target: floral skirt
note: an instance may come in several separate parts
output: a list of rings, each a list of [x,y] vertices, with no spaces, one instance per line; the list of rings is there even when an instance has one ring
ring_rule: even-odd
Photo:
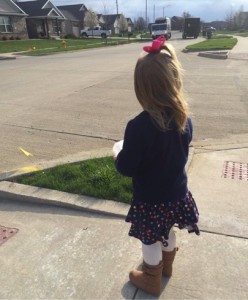
[[[139,239],[145,244],[148,245],[152,244],[158,241],[161,241],[165,247],[168,246],[168,238],[170,229],[175,225],[178,225],[179,229],[187,228],[189,233],[193,232],[198,235],[201,234],[197,225],[199,217],[198,209],[191,193],[189,191],[183,199],[176,201],[167,203],[151,204],[139,202],[137,204],[133,199],[128,213],[126,218],[126,222],[130,222],[131,224],[129,235]]]

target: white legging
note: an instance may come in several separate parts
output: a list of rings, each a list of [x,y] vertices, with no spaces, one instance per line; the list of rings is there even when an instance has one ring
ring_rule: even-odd
[[[166,247],[164,247],[162,243],[158,241],[158,242],[155,243],[150,245],[144,245],[146,244],[142,243],[142,248],[143,258],[146,263],[150,265],[158,265],[162,259],[162,251],[164,251],[168,252],[173,251],[176,246],[176,236],[174,230],[173,232],[173,228],[172,227],[169,233],[169,239],[167,240],[168,246]]]

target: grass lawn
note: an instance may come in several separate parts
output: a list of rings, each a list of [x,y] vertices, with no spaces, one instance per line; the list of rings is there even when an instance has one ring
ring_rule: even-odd
[[[109,38],[105,39],[93,38],[87,39],[76,39],[54,40],[45,39],[35,40],[14,40],[0,41],[0,53],[22,52],[22,55],[43,55],[47,54],[67,51],[93,48],[110,46],[133,42],[141,41],[141,39],[119,39]],[[65,41],[66,45],[63,45],[63,41]]]
[[[232,31],[225,30],[223,31],[217,31],[214,33],[219,34],[224,34],[233,35],[237,36],[248,37],[248,30],[245,30],[241,32],[241,31],[234,30]]]
[[[83,161],[78,163],[62,165],[49,169],[23,175],[12,180],[12,181],[23,184],[40,187],[71,193],[90,196],[102,199],[114,200],[119,202],[130,203],[132,195],[132,189],[131,178],[125,177],[121,175],[116,171],[113,158],[111,157],[104,157],[102,158],[97,158]]]
[[[223,36],[219,37],[217,36],[210,39],[208,39],[204,41],[191,45],[190,45],[185,48],[192,52],[195,51],[207,51],[222,50],[226,50],[231,49],[236,45],[237,41],[237,39],[229,36],[225,37]]]

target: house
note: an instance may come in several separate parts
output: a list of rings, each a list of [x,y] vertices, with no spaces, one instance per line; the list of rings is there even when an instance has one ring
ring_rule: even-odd
[[[115,14],[107,15],[98,14],[99,25],[103,28],[111,31],[111,34],[119,33],[117,27],[118,29],[118,25],[119,15]]]
[[[0,40],[11,39],[15,39],[19,38],[24,39],[28,38],[28,36],[26,28],[26,23],[25,18],[27,15],[24,11],[11,0],[0,0]]]
[[[64,22],[66,18],[58,8],[49,0],[37,0],[33,1],[18,2],[16,4],[28,15],[26,18],[27,29],[29,38],[33,39],[34,38],[44,38],[59,37],[64,34],[65,30],[65,26]]]
[[[65,22],[65,30],[64,34],[67,35],[72,35],[76,37],[80,37],[80,32],[84,27],[84,20],[85,14],[87,10],[86,6],[83,4],[76,4],[74,5],[69,5],[57,6],[57,7],[60,11],[64,15],[66,19]]]
[[[126,18],[128,26],[128,32],[133,32],[134,30],[134,24],[131,19],[132,18]]]
[[[111,33],[114,34],[118,34],[120,33],[119,22],[121,16],[125,17],[121,14],[110,14],[108,15],[98,15],[99,23],[99,25],[103,27],[104,29],[111,30]]]
[[[240,12],[240,28],[243,29],[248,29],[248,12]]]
[[[173,30],[177,30],[181,31],[183,27],[184,19],[183,17],[175,16],[174,15],[171,19],[171,29]]]

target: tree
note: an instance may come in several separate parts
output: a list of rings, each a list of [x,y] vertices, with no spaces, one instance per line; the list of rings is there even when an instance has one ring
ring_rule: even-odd
[[[235,28],[235,23],[234,19],[235,17],[235,13],[232,7],[226,12],[226,16],[225,20],[227,24],[227,29],[232,30]]]
[[[84,22],[84,26],[87,27],[93,28],[94,27],[98,25],[98,19],[96,13],[92,10],[88,10],[85,15]]]
[[[128,30],[128,23],[125,17],[123,17],[125,16],[121,14],[118,21],[118,27],[121,34],[122,32],[122,34]]]
[[[184,11],[182,15],[183,18],[189,18],[193,16],[188,12]]]
[[[143,31],[146,27],[146,22],[144,18],[142,17],[138,17],[138,19],[136,20],[134,20],[134,26],[135,30],[139,31]]]
[[[242,13],[244,12],[244,8],[242,4],[239,9],[234,15],[234,25],[235,29],[240,29],[243,25]]]

